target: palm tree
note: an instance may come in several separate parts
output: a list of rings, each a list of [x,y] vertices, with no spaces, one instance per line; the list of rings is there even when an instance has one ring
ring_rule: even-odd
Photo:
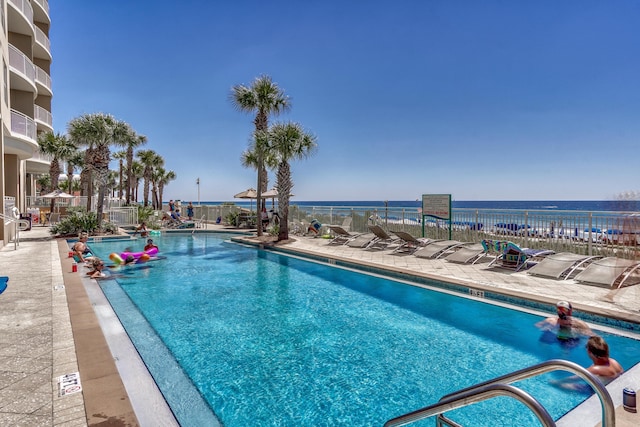
[[[230,99],[232,103],[239,111],[256,114],[254,121],[255,131],[261,131],[266,132],[268,129],[268,120],[270,115],[276,115],[281,113],[290,109],[290,103],[289,99],[273,80],[269,76],[263,75],[254,80],[251,86],[237,85],[232,88]],[[262,205],[262,200],[261,193],[267,191],[267,182],[266,171],[262,152],[258,151],[256,160],[257,170],[257,204],[258,210]],[[258,236],[262,236],[262,229],[258,226]]]
[[[38,138],[39,147],[41,152],[52,157],[49,170],[50,180],[50,191],[54,191],[58,188],[59,182],[59,178],[61,171],[60,160],[65,160],[73,154],[76,150],[76,146],[72,143],[63,135],[59,133],[55,134],[52,132],[46,132],[40,134]],[[51,211],[52,213],[55,205],[55,199],[51,198]]]
[[[144,168],[143,164],[138,161],[134,160],[131,165],[132,177],[133,175],[132,196],[133,200],[137,202],[139,198],[138,193],[140,182],[143,178]]]
[[[119,168],[118,172],[119,176],[118,185],[118,194],[120,199],[124,198],[123,197],[123,188],[124,180],[123,182],[124,174],[124,166],[123,162],[126,157],[126,151],[118,151],[112,156],[119,161]]]
[[[165,160],[153,150],[141,150],[136,154],[144,167],[143,178],[143,192],[144,206],[149,205],[149,190],[153,180],[153,172],[155,168],[163,166]]]
[[[134,149],[140,146],[145,144],[147,140],[146,136],[133,133],[126,141],[126,154],[127,174],[126,202],[128,205],[131,201],[131,197],[134,189],[133,185],[136,180],[134,176],[133,166],[134,164]]]
[[[280,219],[278,241],[288,240],[288,222],[289,198],[293,187],[293,183],[291,175],[290,161],[307,158],[314,153],[317,147],[317,138],[313,135],[305,131],[300,124],[291,122],[275,124],[269,130],[268,135],[269,145],[268,152],[277,159],[277,176],[278,200],[278,207]]]
[[[162,208],[163,198],[163,191],[165,186],[171,181],[175,180],[177,176],[175,172],[171,170],[166,171],[162,168],[158,168],[158,177],[157,181],[158,187],[158,205],[160,209]]]
[[[101,229],[104,206],[104,198],[107,190],[110,158],[110,144],[122,145],[124,140],[129,133],[133,132],[128,124],[117,120],[109,114],[96,113],[81,116],[70,121],[68,125],[68,133],[71,139],[79,146],[86,146],[85,169],[96,172],[98,186],[97,211],[97,228]],[[87,210],[90,210],[92,192],[88,192]],[[88,181],[91,182],[91,176]]]
[[[84,156],[81,152],[76,149],[73,154],[66,158],[67,166],[67,182],[73,182],[73,176],[75,167],[83,167],[84,163]],[[71,185],[68,190],[69,194],[73,194],[74,189],[74,185]]]

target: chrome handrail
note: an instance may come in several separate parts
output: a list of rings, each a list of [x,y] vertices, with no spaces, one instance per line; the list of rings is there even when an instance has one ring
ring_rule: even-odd
[[[0,213],[0,218],[3,222],[3,224],[10,223],[14,224],[14,248],[16,251],[19,244],[19,231],[25,231],[30,225],[28,221],[23,219],[17,218]]]
[[[599,380],[583,367],[572,362],[564,360],[554,359],[495,378],[455,392],[442,397],[438,403],[426,407],[392,419],[385,423],[384,427],[392,427],[404,425],[458,408],[490,398],[497,395],[494,386],[505,386],[510,383],[529,378],[552,371],[563,370],[574,373],[588,383],[599,397],[602,407],[602,427],[615,427],[615,410],[612,399],[605,387]],[[545,419],[540,417],[539,409],[533,409],[537,405],[541,404],[531,397],[535,403],[533,407],[523,401],[538,417],[545,424]],[[504,395],[512,395],[520,400],[521,394],[516,395],[510,391],[508,393],[505,388],[500,388]],[[552,424],[547,425],[556,426],[552,419]],[[489,389],[493,393],[486,393]]]

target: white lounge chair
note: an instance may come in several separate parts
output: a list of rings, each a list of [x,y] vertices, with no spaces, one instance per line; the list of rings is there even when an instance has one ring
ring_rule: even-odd
[[[441,257],[452,252],[456,248],[462,247],[465,243],[459,241],[453,240],[446,240],[434,242],[415,252],[414,255],[419,258],[425,258],[436,259]]]
[[[601,256],[593,256],[583,255],[567,252],[562,252],[556,254],[550,255],[546,257],[541,261],[532,267],[527,273],[533,275],[550,278],[568,280],[576,272],[586,267],[595,260],[601,259]]]
[[[479,243],[473,244],[465,245],[460,247],[456,250],[448,255],[444,258],[446,261],[465,264],[469,263],[474,264],[483,258],[485,255],[484,247]]]
[[[379,226],[373,225],[374,226],[369,226],[369,230],[376,236],[366,248],[367,249],[372,249],[383,250],[388,248],[393,245],[398,245],[402,243],[402,239],[392,237]]]
[[[629,280],[629,284],[635,284],[640,282],[640,277],[636,272],[640,266],[640,262],[614,257],[607,257],[593,262],[575,277],[575,280],[579,282],[588,283],[606,286],[610,288],[620,288]]]
[[[331,231],[334,237],[329,243],[331,245],[342,245],[356,238],[359,234],[352,234],[348,232],[340,226],[329,225],[328,227]]]

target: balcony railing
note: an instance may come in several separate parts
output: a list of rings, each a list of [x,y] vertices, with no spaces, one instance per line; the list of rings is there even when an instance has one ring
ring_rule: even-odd
[[[21,74],[32,83],[35,84],[35,67],[29,58],[23,53],[13,45],[9,45],[9,64],[12,69]]]
[[[48,17],[49,15],[49,7],[48,0],[32,0],[32,3],[35,3],[40,6],[47,15]]]
[[[39,83],[48,89],[49,92],[52,92],[51,78],[47,72],[46,72],[41,68],[37,66],[35,66],[35,81]]]
[[[12,109],[11,112],[11,130],[12,134],[16,134],[29,139],[36,141],[36,131],[37,127],[35,121],[31,118],[20,112]]]
[[[37,43],[44,47],[49,54],[50,54],[51,50],[50,49],[50,41],[46,34],[41,29],[36,26],[35,29],[35,39]]]
[[[28,0],[11,0],[7,1],[12,5],[24,15],[30,23],[33,23],[33,10],[31,5]]]
[[[52,114],[44,108],[40,106],[36,105],[34,105],[34,117],[36,121],[43,123],[47,125],[52,128]]]

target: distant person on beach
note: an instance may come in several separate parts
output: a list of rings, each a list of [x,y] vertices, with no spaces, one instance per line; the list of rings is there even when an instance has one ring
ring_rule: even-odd
[[[556,335],[557,340],[565,342],[574,341],[578,341],[581,336],[592,336],[594,334],[586,323],[572,316],[572,304],[566,301],[561,301],[556,304],[557,313],[557,317],[550,317],[536,324],[536,326],[546,331],[554,331]]]
[[[136,234],[140,233],[141,237],[146,237],[148,236],[148,232],[147,227],[145,222],[143,221],[136,229],[133,235],[135,236]]]
[[[189,203],[187,207],[187,214],[188,220],[192,221],[194,214],[194,208],[192,202],[189,202]]]

